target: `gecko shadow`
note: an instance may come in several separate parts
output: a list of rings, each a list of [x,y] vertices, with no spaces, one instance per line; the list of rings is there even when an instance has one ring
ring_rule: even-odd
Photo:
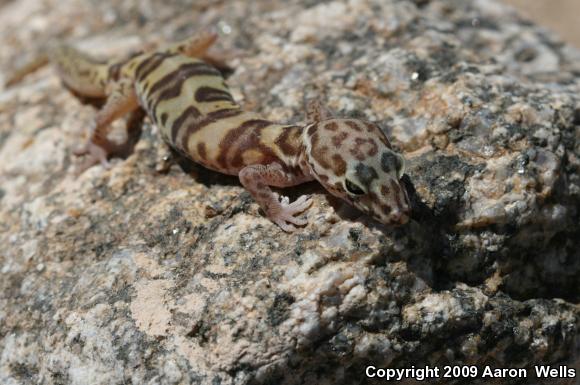
[[[436,219],[431,210],[419,197],[409,177],[405,175],[401,181],[408,193],[412,209],[410,222],[405,225],[396,227],[380,223],[347,203],[329,193],[316,181],[307,182],[290,188],[280,189],[272,189],[294,201],[303,195],[324,194],[328,203],[335,211],[338,217],[345,221],[360,223],[367,227],[378,230],[386,236],[381,238],[384,248],[383,255],[377,263],[380,265],[385,263],[401,261],[407,262],[410,270],[435,289],[450,287],[450,281],[438,279],[440,275],[436,273],[438,257],[448,248],[448,242],[440,222]],[[174,152],[177,164],[182,170],[196,181],[209,188],[216,185],[225,186],[241,186],[238,177],[225,175],[208,169]],[[406,245],[401,251],[395,251],[395,244],[402,244]]]
[[[401,226],[393,226],[380,223],[329,194],[329,203],[343,220],[360,223],[367,227],[378,230],[386,236],[382,238],[383,248],[383,256],[377,261],[378,265],[402,261],[406,263],[409,270],[431,287],[436,292],[453,288],[458,279],[454,274],[448,271],[448,263],[454,260],[457,250],[453,243],[455,230],[454,225],[458,220],[458,213],[462,209],[455,204],[445,208],[442,212],[436,212],[436,209],[426,204],[418,193],[409,175],[405,174],[400,181],[402,186],[408,194],[411,210],[409,222]]]

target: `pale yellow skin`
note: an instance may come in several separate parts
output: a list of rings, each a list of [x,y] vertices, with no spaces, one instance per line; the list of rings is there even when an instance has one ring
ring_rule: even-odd
[[[318,102],[311,102],[307,107],[307,122],[304,126],[284,125],[264,120],[254,113],[243,111],[233,99],[219,71],[209,64],[206,51],[216,39],[215,34],[205,33],[159,51],[139,54],[120,62],[101,63],[70,47],[61,47],[52,51],[51,58],[65,84],[80,95],[107,98],[106,105],[97,113],[88,143],[77,154],[87,156],[83,169],[99,162],[109,168],[107,158],[114,147],[107,137],[111,121],[142,107],[153,122],[159,126],[163,139],[172,147],[190,159],[210,169],[223,173],[239,176],[241,182],[261,206],[268,217],[286,231],[293,231],[296,226],[306,225],[307,221],[296,216],[310,207],[311,200],[304,196],[291,203],[272,191],[269,186],[286,187],[316,179],[332,194],[341,198],[383,223],[390,224],[403,224],[409,219],[410,206],[406,192],[399,182],[403,171],[403,158],[393,150],[384,134],[375,124],[361,120],[333,118]]]

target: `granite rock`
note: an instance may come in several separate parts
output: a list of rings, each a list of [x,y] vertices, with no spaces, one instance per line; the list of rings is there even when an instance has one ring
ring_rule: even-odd
[[[364,117],[378,122],[409,161],[404,181],[415,206],[411,223],[399,228],[385,227],[343,206],[313,183],[284,191],[293,198],[305,192],[314,196],[308,226],[292,234],[284,233],[267,219],[236,180],[188,164],[174,165],[166,176],[154,171],[160,150],[156,130],[147,119],[133,155],[115,161],[109,172],[98,165],[76,178],[71,151],[85,134],[95,110],[66,91],[51,68],[44,68],[0,92],[0,344],[0,384],[358,384],[371,382],[364,375],[365,366],[394,367],[461,365],[526,368],[539,364],[566,365],[580,371],[580,176],[580,53],[495,1],[467,0],[232,1],[226,2],[176,0],[148,1],[23,0],[0,2],[0,77],[4,79],[54,39],[66,39],[100,56],[122,55],[159,42],[181,38],[208,26],[216,25],[223,36],[215,50],[232,54],[230,84],[237,101],[272,120],[301,122],[304,98],[319,97],[341,116]],[[545,381],[572,385],[578,378]],[[439,383],[464,383],[460,378]],[[511,378],[496,383],[516,383]]]

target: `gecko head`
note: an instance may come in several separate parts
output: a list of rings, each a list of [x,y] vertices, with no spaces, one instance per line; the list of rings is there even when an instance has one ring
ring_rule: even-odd
[[[404,158],[393,150],[385,135],[376,124],[356,119],[330,119],[308,125],[304,131],[305,159],[314,177],[332,194],[348,202],[360,210],[384,224],[404,224],[409,220],[410,204],[407,194],[400,181],[404,171]]]

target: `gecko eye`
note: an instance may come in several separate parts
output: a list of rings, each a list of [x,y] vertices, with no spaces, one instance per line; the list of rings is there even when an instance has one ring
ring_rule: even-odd
[[[346,179],[345,182],[345,187],[348,192],[354,195],[362,195],[366,193],[357,185],[350,181],[351,180]]]

